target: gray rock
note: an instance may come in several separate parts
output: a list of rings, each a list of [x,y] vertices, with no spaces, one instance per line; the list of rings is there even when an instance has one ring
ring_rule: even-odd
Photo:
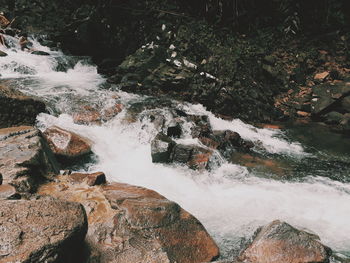
[[[338,112],[333,111],[328,113],[324,116],[325,118],[325,123],[330,124],[339,124],[344,118],[343,114],[342,114]]]
[[[62,201],[36,200],[38,201],[4,201],[0,202],[0,263],[23,263],[38,263],[50,262],[54,263],[65,262],[70,263],[79,262],[78,259],[82,254],[81,248],[87,231],[87,220],[84,208],[80,204]]]
[[[39,130],[29,126],[21,126],[17,127],[0,129],[0,172],[3,177],[4,183],[13,185],[19,192],[30,192],[34,191],[37,185],[54,175],[59,173],[58,165],[51,151],[43,139]]]
[[[152,162],[157,163],[166,163],[170,161],[170,155],[174,146],[175,146],[175,142],[169,137],[162,133],[160,133],[152,140],[151,144],[151,148]]]
[[[341,109],[344,111],[349,113],[350,111],[350,96],[346,96],[348,97],[344,97],[341,101]]]

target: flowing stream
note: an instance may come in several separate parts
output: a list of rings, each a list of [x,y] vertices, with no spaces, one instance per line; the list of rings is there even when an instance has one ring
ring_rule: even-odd
[[[131,121],[128,110],[153,98],[122,92],[115,86],[108,86],[102,76],[97,73],[96,67],[90,64],[88,58],[77,58],[66,56],[58,51],[52,51],[34,40],[34,48],[48,52],[51,56],[39,56],[20,51],[15,38],[10,38],[11,49],[2,48],[9,56],[0,58],[0,73],[1,82],[15,83],[24,93],[40,97],[48,103],[51,114],[40,114],[37,119],[37,126],[41,129],[54,125],[73,131],[90,139],[93,143],[94,158],[84,165],[73,167],[73,169],[88,171],[103,171],[109,180],[143,186],[154,190],[179,204],[199,219],[220,246],[223,258],[229,258],[236,254],[247,239],[249,239],[257,227],[277,219],[283,220],[295,226],[318,234],[322,242],[343,255],[350,256],[350,146],[349,139],[329,132],[325,128],[313,125],[288,125],[282,130],[257,128],[239,120],[227,121],[216,117],[202,106],[174,101],[158,109],[145,110],[139,114],[144,117]],[[172,164],[152,164],[150,142],[158,132],[146,113],[152,111],[165,117],[168,122],[171,118],[171,111],[174,107],[188,113],[208,116],[213,129],[237,131],[243,138],[254,142],[256,152],[263,156],[261,160],[249,165],[241,159],[234,164],[223,160],[218,155],[218,166],[210,171],[195,171],[183,166]],[[96,105],[103,110],[117,101],[125,105],[124,110],[114,118],[99,125],[78,125],[73,122],[72,113],[83,104]],[[200,143],[190,137],[191,124],[184,121],[183,128],[185,132],[181,139],[182,143]]]

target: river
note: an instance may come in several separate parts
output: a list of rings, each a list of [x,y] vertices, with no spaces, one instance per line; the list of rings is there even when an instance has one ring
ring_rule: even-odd
[[[40,114],[37,119],[37,125],[42,131],[54,124],[73,131],[90,139],[93,143],[94,156],[88,163],[72,168],[81,171],[103,171],[109,181],[118,181],[150,188],[178,203],[200,220],[219,245],[223,258],[228,258],[236,254],[259,226],[276,219],[284,220],[296,227],[317,233],[323,243],[339,253],[350,256],[350,148],[349,139],[330,132],[325,127],[307,124],[285,124],[282,129],[258,128],[238,120],[228,121],[216,117],[201,105],[171,101],[172,106],[165,106],[151,111],[164,116],[170,121],[171,109],[175,107],[187,113],[204,115],[208,116],[213,129],[237,131],[244,139],[253,141],[256,146],[254,150],[264,157],[265,162],[251,166],[243,162],[229,163],[218,155],[218,166],[210,171],[195,171],[183,166],[172,164],[152,164],[150,142],[158,132],[147,116],[147,108],[136,121],[128,121],[128,108],[153,98],[122,92],[115,86],[107,85],[105,79],[97,73],[96,67],[90,63],[88,58],[78,58],[67,56],[59,51],[53,51],[34,40],[34,48],[48,52],[50,56],[33,55],[20,50],[16,43],[16,39],[11,38],[11,49],[3,49],[9,56],[0,58],[0,67],[1,81],[8,80],[17,85],[23,93],[37,96],[45,100],[50,109],[50,114]],[[117,101],[124,105],[124,110],[114,118],[100,125],[78,125],[73,122],[72,113],[83,104],[97,105],[101,108],[107,108]],[[191,123],[184,121],[182,143],[200,143],[190,136]],[[273,168],[267,166],[267,160],[273,163]]]

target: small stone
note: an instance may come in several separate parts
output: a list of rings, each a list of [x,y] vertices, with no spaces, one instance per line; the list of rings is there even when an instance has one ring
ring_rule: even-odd
[[[330,73],[328,71],[324,71],[326,72],[318,73],[314,76],[314,79],[319,81],[323,81],[328,77]]]
[[[309,117],[312,115],[310,113],[302,111],[297,111],[297,115],[301,117]]]
[[[0,200],[7,200],[20,199],[21,197],[19,193],[18,194],[16,190],[12,185],[6,184],[2,185],[0,185]]]

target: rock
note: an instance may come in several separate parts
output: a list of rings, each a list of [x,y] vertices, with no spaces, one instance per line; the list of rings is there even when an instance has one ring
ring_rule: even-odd
[[[8,55],[8,54],[0,50],[0,57],[4,57]]]
[[[252,263],[325,263],[329,262],[329,257],[331,253],[331,250],[320,243],[318,236],[299,230],[286,223],[277,220],[259,229],[252,243],[241,254],[239,258],[242,261]]]
[[[20,199],[21,197],[19,193],[18,194],[16,190],[12,185],[6,184],[2,185],[0,185],[0,200],[5,200]]]
[[[194,125],[191,129],[191,134],[193,138],[197,138],[203,136],[207,136],[212,133],[212,129],[210,124],[208,116],[202,115],[189,115],[187,118],[188,121],[192,121],[194,124]]]
[[[37,99],[32,97],[27,96],[9,86],[0,85],[0,128],[24,125],[34,125],[37,115],[42,112],[46,112],[46,107],[44,103]]]
[[[20,200],[18,201],[4,201],[0,202],[0,263],[11,262],[26,262],[30,263],[39,262],[61,262],[74,263],[81,257],[82,253],[81,249],[87,230],[87,221],[84,209],[80,204],[62,201],[51,201],[47,200],[25,201]]]
[[[106,183],[106,177],[104,173],[100,172],[96,172],[96,173],[89,174],[75,173],[70,174],[69,178],[70,178],[71,181],[81,183],[81,182],[85,182],[90,186],[101,185]]]
[[[63,160],[74,160],[78,158],[91,153],[91,142],[87,139],[77,134],[63,129],[56,126],[54,126],[44,130],[46,131],[42,134],[47,141],[51,149],[57,157]]]
[[[109,107],[105,109],[99,109],[94,107],[88,106],[84,106],[82,110],[73,114],[73,121],[78,124],[91,124],[98,125],[109,120],[110,120],[120,113],[123,109],[123,105],[121,104],[113,104],[115,105]]]
[[[348,97],[344,97],[341,101],[340,103],[341,105],[341,110],[346,111],[344,112],[350,113],[350,96],[346,96]]]
[[[180,124],[178,123],[174,124],[176,125],[170,126],[167,128],[167,136],[175,138],[180,138],[182,134],[182,129]]]
[[[42,51],[37,51],[39,50],[35,51],[32,51],[31,54],[36,55],[45,56],[49,56],[50,54],[46,52]]]
[[[58,166],[55,157],[43,139],[39,130],[28,126],[17,127],[0,129],[0,172],[3,177],[4,183],[13,185],[19,192],[32,192],[42,182],[48,179],[53,175],[59,172]]]
[[[334,110],[340,106],[342,106],[342,100],[344,100],[344,107],[343,111],[347,110],[347,101],[346,97],[350,94],[350,82],[341,82],[330,85],[331,84],[324,84],[313,87],[313,94],[314,98],[312,100],[312,115],[322,115],[329,112]]]
[[[196,145],[188,145],[176,144],[171,151],[170,158],[171,161],[177,163],[185,164],[189,166],[190,168],[195,169],[201,170],[206,168],[208,169],[209,168],[209,164],[211,160],[212,155],[212,151],[206,149],[198,146]]]
[[[301,117],[309,117],[312,115],[308,112],[302,111],[297,111],[296,114]]]
[[[140,187],[118,183],[101,186],[90,187],[85,184],[73,185],[63,179],[58,182],[52,182],[41,187],[39,193],[51,195],[60,199],[80,201],[86,209],[89,223],[89,228],[86,240],[90,249],[90,262],[102,263],[113,262],[132,263],[139,262],[162,263],[189,263],[210,261],[218,257],[219,253],[218,248],[199,221],[175,203],[167,199],[156,192]]]
[[[314,79],[319,81],[323,81],[328,77],[329,77],[330,72],[324,71],[326,72],[318,73],[314,76]]]
[[[152,162],[155,163],[165,163],[170,162],[170,155],[174,146],[175,146],[175,142],[169,137],[162,133],[159,133],[151,142],[151,148]]]
[[[230,130],[226,130],[224,131],[214,131],[206,137],[200,137],[199,140],[205,145],[214,149],[217,149],[226,158],[230,159],[233,153],[237,151],[244,152],[249,152],[252,147],[255,145],[251,142],[243,140],[239,134]]]
[[[325,123],[328,124],[338,124],[342,121],[344,117],[342,116],[344,115],[338,112],[333,111],[328,113],[324,116],[325,118]]]

